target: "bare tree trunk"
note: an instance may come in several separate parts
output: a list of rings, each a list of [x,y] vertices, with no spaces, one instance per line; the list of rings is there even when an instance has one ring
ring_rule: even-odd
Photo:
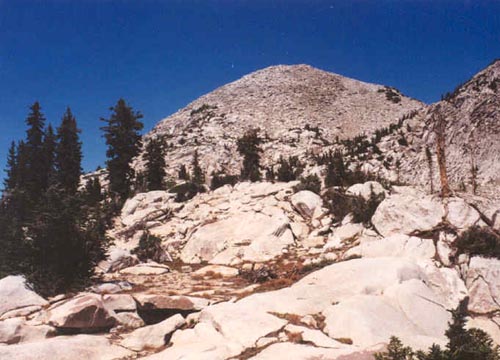
[[[439,108],[438,110],[434,112],[434,131],[436,135],[436,148],[437,160],[439,168],[441,185],[441,197],[445,198],[450,196],[451,192],[448,180],[446,165],[446,138],[445,134],[446,126],[446,121],[443,115],[439,112]]]

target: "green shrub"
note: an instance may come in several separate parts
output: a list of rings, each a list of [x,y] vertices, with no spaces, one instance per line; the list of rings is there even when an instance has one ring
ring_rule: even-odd
[[[337,190],[331,189],[324,196],[324,200],[336,221],[341,221],[347,214],[352,213],[354,222],[360,223],[369,224],[374,213],[380,203],[384,198],[384,194],[377,195],[372,191],[369,199],[367,200],[360,196],[348,195]]]
[[[238,182],[238,178],[240,178],[236,175],[228,175],[223,172],[212,172],[212,175],[210,189],[214,190],[228,184],[233,186]]]
[[[312,174],[305,177],[300,177],[300,182],[294,189],[296,192],[304,190],[308,190],[313,192],[317,194],[319,194],[321,190],[321,181],[319,177],[315,174]]]
[[[500,259],[500,236],[490,229],[485,227],[473,226],[467,230],[456,239],[455,246],[457,250],[457,254],[461,254],[464,253],[472,256],[475,255],[480,255],[486,257]]]
[[[132,253],[136,255],[142,261],[152,260],[158,262],[164,262],[165,260],[164,251],[161,245],[161,239],[158,237],[153,235],[146,231],[143,234],[140,239],[138,246],[132,250]]]
[[[191,199],[199,193],[205,192],[205,188],[203,185],[199,185],[192,182],[186,182],[175,186],[169,189],[169,192],[176,194],[175,202],[184,202]]]

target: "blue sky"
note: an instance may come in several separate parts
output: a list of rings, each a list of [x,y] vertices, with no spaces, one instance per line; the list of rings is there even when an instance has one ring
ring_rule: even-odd
[[[426,102],[436,102],[442,93],[449,91],[500,56],[500,1],[385,0],[343,1],[299,0],[275,1],[271,0],[167,1],[58,0],[50,1],[0,0],[0,168],[4,168],[6,154],[9,143],[23,137],[28,106],[38,99],[48,120],[57,126],[66,107],[70,106],[78,120],[84,144],[84,170],[91,170],[105,161],[105,145],[101,135],[99,118],[108,116],[110,108],[121,96],[144,115],[145,130],[149,130],[157,122],[201,95],[257,69],[272,65],[306,63],[316,67],[365,81],[395,86],[408,95]]]

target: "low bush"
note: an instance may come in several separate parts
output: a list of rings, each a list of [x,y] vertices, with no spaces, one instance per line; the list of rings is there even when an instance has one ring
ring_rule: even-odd
[[[323,199],[327,205],[330,212],[334,217],[335,221],[341,221],[347,214],[352,213],[354,222],[366,224],[370,224],[371,219],[378,206],[384,198],[384,194],[377,195],[372,191],[369,199],[367,200],[360,196],[349,195],[337,190],[330,189],[325,195]]]
[[[212,175],[210,187],[211,190],[214,190],[218,188],[229,184],[230,185],[234,186],[238,181],[239,177],[236,175],[228,175],[222,172],[213,172]]]
[[[169,192],[176,194],[175,202],[184,202],[191,199],[199,193],[205,192],[205,188],[203,185],[199,185],[192,182],[186,182],[175,186],[169,189]]]
[[[486,257],[500,259],[500,236],[489,228],[476,226],[473,226],[460,235],[455,242],[455,246],[457,250],[457,254],[480,255]]]
[[[148,260],[152,260],[156,262],[166,262],[165,253],[161,245],[161,239],[158,237],[153,235],[146,231],[140,238],[138,246],[132,250],[132,254],[135,254],[140,260],[144,262]]]
[[[312,174],[305,177],[300,177],[300,182],[294,189],[296,192],[304,190],[308,190],[313,192],[317,194],[319,194],[321,190],[321,181],[319,177],[315,174]]]

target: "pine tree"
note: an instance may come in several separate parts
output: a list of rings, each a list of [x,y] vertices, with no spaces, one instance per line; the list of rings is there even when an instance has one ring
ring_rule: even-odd
[[[189,174],[188,174],[186,166],[183,164],[182,164],[179,169],[178,176],[179,179],[182,180],[189,180]]]
[[[48,189],[49,185],[50,185],[56,181],[55,176],[55,153],[57,144],[56,136],[53,129],[51,125],[49,124],[45,132],[43,147],[43,171],[40,175],[43,180],[43,189]]]
[[[165,169],[166,165],[164,155],[164,145],[160,139],[151,139],[146,146],[145,151],[144,157],[145,163],[145,175],[147,187],[147,191],[160,190],[165,189],[165,179],[166,173]]]
[[[440,173],[441,187],[441,196],[444,198],[449,197],[451,193],[447,174],[446,161],[446,137],[445,133],[446,129],[446,121],[444,117],[440,112],[440,108],[437,108],[433,115],[434,125],[434,130],[436,137],[436,151],[438,164]]]
[[[237,147],[238,151],[243,157],[243,165],[240,176],[242,180],[249,180],[253,182],[261,180],[260,165],[260,155],[262,152],[261,145],[263,141],[259,134],[259,129],[249,129],[242,137],[237,140]]]
[[[332,155],[331,152],[328,156],[327,171],[325,179],[325,187],[339,186],[343,186],[345,184],[347,175],[346,168],[344,163],[343,154],[339,151],[335,151]]]
[[[76,120],[71,111],[68,107],[64,114],[60,125],[57,130],[57,140],[58,140],[55,157],[55,164],[57,172],[57,180],[61,187],[70,194],[75,194],[78,189],[82,172],[81,166],[82,154],[81,148],[82,144],[79,138],[80,129],[78,129]]]
[[[425,152],[429,170],[430,188],[431,195],[433,192],[434,194],[434,185],[433,178],[434,180],[433,163],[432,156],[430,148],[427,146],[426,145]]]
[[[134,157],[138,155],[141,144],[141,136],[139,132],[143,129],[143,124],[140,120],[143,116],[139,112],[135,112],[123,99],[119,99],[116,105],[110,109],[112,113],[109,119],[100,119],[108,124],[102,128],[108,149],[106,153],[108,158],[107,163],[109,174],[110,188],[111,192],[117,194],[123,202],[130,194],[135,172],[131,166],[131,162]]]
[[[199,186],[203,186],[205,182],[205,175],[199,163],[199,158],[197,150],[195,150],[191,166],[192,166],[192,173],[191,178],[193,183]]]
[[[5,190],[10,190],[14,189],[17,183],[17,148],[15,142],[13,141],[9,149],[8,153],[7,162],[7,166],[5,170],[6,176],[4,183]]]
[[[41,111],[40,103],[36,102],[30,107],[31,111],[26,120],[28,127],[26,140],[24,148],[26,164],[25,164],[25,183],[28,196],[35,202],[38,200],[46,189],[46,179],[43,174],[46,169],[46,163],[45,158],[46,154],[44,150],[44,131],[45,119]]]

